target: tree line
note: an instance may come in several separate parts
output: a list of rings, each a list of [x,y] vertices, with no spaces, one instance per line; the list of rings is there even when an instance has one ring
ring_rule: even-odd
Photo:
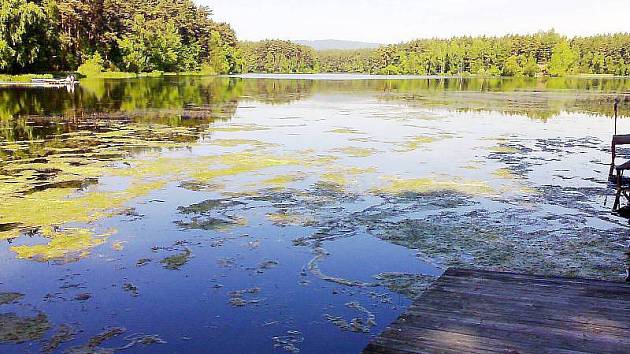
[[[85,70],[101,70],[139,72],[164,71],[175,72],[205,70],[216,73],[241,72],[241,63],[238,55],[236,34],[229,25],[211,20],[212,13],[209,8],[197,5],[190,0],[0,0],[0,72],[12,74],[59,71],[75,71],[81,64],[86,64]]]
[[[318,71],[318,62],[315,50],[309,47],[289,41],[277,40],[264,40],[257,42],[241,42],[239,46],[243,60],[243,72],[248,73],[256,72],[259,73],[313,73]]]
[[[257,42],[239,42],[229,24],[214,22],[210,8],[196,5],[192,0],[0,0],[0,72],[9,74],[78,71],[87,74],[105,71],[146,72],[159,71],[168,72],[200,71],[210,74],[253,72],[272,73],[311,73],[326,72],[380,74],[518,76],[564,76],[574,74],[606,74],[623,76],[630,75],[630,34],[625,33],[569,38],[552,31],[542,32],[529,35],[509,35],[498,37],[457,37],[449,39],[422,39],[380,47],[376,49],[316,51],[309,47],[288,41],[268,40]]]
[[[433,75],[469,75],[532,77],[540,75],[553,76],[564,76],[574,74],[606,74],[622,76],[630,75],[630,34],[625,33],[569,38],[552,31],[527,35],[510,35],[499,37],[457,37],[449,39],[421,39],[403,43],[385,46],[375,49],[314,51],[310,48],[286,41],[264,41],[256,43],[246,43],[244,52],[252,53],[244,56],[244,72],[304,73],[309,72],[342,73]]]
[[[374,50],[334,51],[326,51],[318,53],[319,72],[353,72],[375,74],[455,75],[469,74],[495,76],[535,76],[539,75],[562,76],[573,74],[593,74],[630,75],[630,34],[613,34],[584,37],[568,38],[551,31],[527,35],[510,35],[499,37],[459,37],[448,39],[422,39],[400,44],[384,46]]]

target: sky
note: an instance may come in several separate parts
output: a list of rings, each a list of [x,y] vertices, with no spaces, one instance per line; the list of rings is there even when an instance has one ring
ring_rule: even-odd
[[[301,40],[332,39],[351,40],[380,43],[396,43],[418,38],[449,37],[456,35],[500,35],[512,33],[523,34],[552,29],[568,36],[615,32],[630,32],[630,0],[415,0],[200,0],[196,0],[199,4],[208,5],[213,11],[215,20],[231,23],[240,40],[282,39]]]

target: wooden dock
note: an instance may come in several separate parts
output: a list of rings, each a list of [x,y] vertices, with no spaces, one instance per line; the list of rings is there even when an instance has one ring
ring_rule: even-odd
[[[630,353],[630,283],[557,277],[535,276],[521,274],[459,269],[449,269],[402,315],[364,349],[364,353],[588,353]]]
[[[75,80],[69,81],[66,79],[33,79],[29,82],[16,81],[14,82],[0,82],[0,87],[6,86],[13,87],[20,87],[53,88],[74,88],[74,86],[78,85],[80,82]]]

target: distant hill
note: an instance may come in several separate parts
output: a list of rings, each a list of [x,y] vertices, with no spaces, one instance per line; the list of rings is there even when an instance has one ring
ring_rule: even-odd
[[[316,50],[343,49],[349,50],[356,49],[366,49],[377,48],[382,45],[377,43],[372,43],[353,41],[340,40],[330,39],[324,40],[298,40],[294,41],[294,42],[314,48]]]

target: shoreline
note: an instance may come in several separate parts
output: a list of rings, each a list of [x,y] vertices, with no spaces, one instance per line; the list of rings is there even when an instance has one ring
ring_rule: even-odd
[[[306,80],[310,79],[327,80],[423,80],[428,79],[432,80],[449,79],[515,79],[536,80],[559,79],[630,79],[630,76],[617,76],[606,74],[579,74],[556,77],[550,76],[538,76],[534,77],[522,76],[498,76],[476,75],[395,75],[353,73],[242,73],[240,74],[227,74],[218,76],[223,77],[247,79],[302,79]]]
[[[118,72],[105,72],[101,75],[79,77],[86,80],[101,79],[135,79],[140,78],[186,76],[195,76],[222,77],[248,79],[309,79],[332,80],[407,80],[430,79],[520,79],[531,80],[562,79],[630,79],[630,76],[618,76],[607,74],[578,74],[555,77],[551,76],[537,76],[533,77],[523,76],[503,76],[473,75],[469,74],[463,75],[392,75],[357,73],[258,73],[216,74],[200,72],[156,72],[140,73]],[[20,74],[14,75],[0,74],[0,86],[21,86],[31,83],[33,79],[53,79],[59,77],[64,77],[69,73],[47,73],[43,74]]]

